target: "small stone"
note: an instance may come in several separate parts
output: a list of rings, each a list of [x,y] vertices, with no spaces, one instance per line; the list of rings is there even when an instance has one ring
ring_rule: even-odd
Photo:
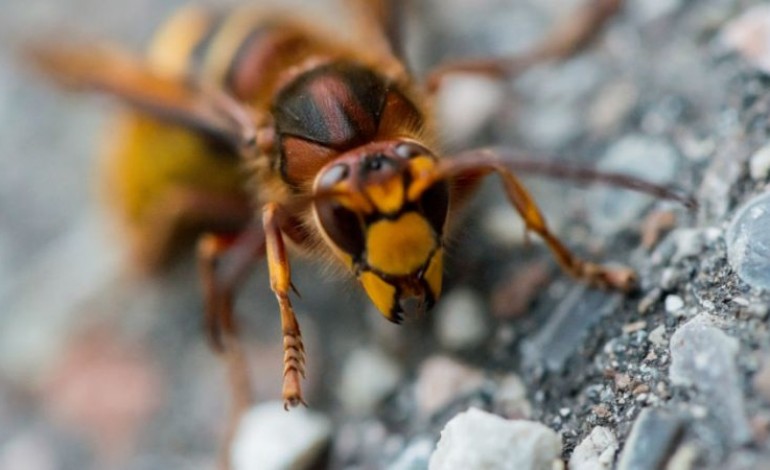
[[[523,244],[527,238],[525,234],[526,230],[523,220],[516,211],[511,209],[510,205],[506,204],[498,204],[491,207],[486,211],[482,218],[482,226],[486,236],[496,244],[506,248],[511,248]],[[530,237],[534,243],[539,243],[538,237]]]
[[[749,164],[750,176],[756,181],[761,181],[765,180],[770,172],[770,145],[765,145],[758,150],[750,157]]]
[[[591,432],[574,450],[569,462],[569,470],[611,470],[618,447],[617,439],[611,430],[605,427],[597,426]]]
[[[435,356],[425,360],[420,367],[415,388],[415,398],[419,409],[423,415],[430,416],[444,407],[460,396],[469,393],[482,387],[485,380],[484,374],[480,370],[469,367],[445,356]]]
[[[662,348],[666,346],[667,342],[665,338],[666,331],[665,326],[661,324],[651,331],[647,338],[651,343],[657,347]]]
[[[652,249],[658,241],[662,234],[670,230],[675,227],[677,219],[676,214],[672,211],[667,210],[663,211],[655,211],[649,214],[643,221],[641,229],[641,243],[644,248],[648,250]]]
[[[637,309],[638,313],[643,314],[647,314],[654,304],[661,298],[662,292],[660,288],[654,288],[642,298],[639,302]]]
[[[630,376],[626,374],[617,374],[614,378],[616,389],[621,390],[625,390],[629,388],[632,382],[632,380]]]
[[[643,321],[639,321],[624,325],[622,328],[623,333],[630,334],[642,330],[646,328],[646,321],[641,320]]]
[[[643,361],[646,362],[652,362],[658,359],[658,357],[654,350],[650,350],[647,355],[644,359]]]
[[[531,405],[527,398],[527,392],[526,387],[520,377],[515,374],[508,374],[499,382],[494,399],[494,409],[496,413],[506,418],[513,419],[528,419],[531,415]]]
[[[650,391],[650,387],[646,384],[639,384],[633,389],[632,393],[635,395],[640,395],[648,393]]]
[[[489,331],[486,321],[484,304],[479,296],[469,289],[455,289],[443,299],[435,314],[437,335],[441,344],[449,350],[460,350],[473,348],[477,346],[487,338]]]
[[[606,134],[619,126],[633,109],[638,99],[638,90],[632,82],[624,80],[610,83],[601,88],[598,95],[588,111],[588,121],[590,126],[595,133]]]
[[[671,457],[668,462],[665,468],[667,470],[690,470],[694,468],[695,461],[702,452],[699,448],[692,444],[686,444],[679,447]]]
[[[681,279],[681,271],[675,268],[671,267],[667,267],[661,272],[660,287],[665,290],[672,290]]]
[[[731,266],[742,280],[755,287],[766,289],[770,289],[770,192],[766,192],[753,198],[747,202],[737,211],[730,224],[726,236],[728,260]]]
[[[609,418],[611,416],[611,412],[607,405],[603,404],[600,404],[593,407],[592,411],[598,418],[603,419]]]
[[[355,414],[362,414],[371,413],[375,408],[388,394],[394,390],[401,378],[402,373],[398,364],[380,350],[372,348],[364,348],[353,351],[343,365],[341,382],[338,388],[341,401],[348,411]]]
[[[742,307],[748,307],[751,303],[746,299],[742,297],[735,297],[731,299],[731,303],[732,302]]]
[[[750,429],[746,416],[740,376],[735,364],[738,351],[738,341],[711,324],[705,316],[701,315],[681,326],[672,336],[670,344],[672,359],[669,374],[672,384],[695,387],[701,399],[708,404],[717,426],[716,431],[720,432],[724,440],[735,445],[743,445],[751,439]]]
[[[722,38],[726,45],[742,54],[752,65],[766,73],[770,73],[770,6],[760,4],[746,10],[742,15],[728,23],[723,29]]]
[[[658,382],[655,389],[657,393],[661,398],[666,399],[670,397],[670,392],[665,382]]]
[[[628,135],[611,146],[597,165],[598,170],[625,173],[654,183],[663,184],[671,182],[677,171],[679,155],[672,145],[661,139],[640,135]],[[628,191],[619,191],[613,188],[597,188],[592,189],[587,196],[590,207],[597,208],[589,213],[589,219],[593,228],[604,235],[610,236],[636,223],[641,217],[642,213],[653,200],[649,196]]]
[[[324,415],[299,407],[287,412],[283,407],[283,403],[277,401],[260,404],[250,410],[243,416],[232,445],[231,452],[233,470],[275,470],[291,468],[307,468],[317,464],[329,442],[332,429],[331,421]]]
[[[679,433],[684,423],[678,416],[672,415],[657,409],[648,408],[641,411],[635,422],[619,459],[617,470],[655,469],[664,468],[666,460],[677,444]]]
[[[684,306],[684,302],[682,298],[676,295],[668,295],[665,299],[664,303],[665,307],[665,310],[669,313],[673,314],[677,313],[682,310]]]
[[[448,143],[455,145],[465,144],[471,137],[478,135],[479,130],[489,121],[504,102],[504,91],[499,84],[492,80],[467,75],[457,74],[446,77],[442,82],[437,98],[437,108],[440,119],[442,136],[446,137]]]
[[[506,469],[529,470],[550,469],[561,452],[561,439],[553,430],[537,422],[518,420],[508,420],[475,408],[470,409],[457,415],[445,425],[435,451],[430,458],[429,470],[462,470],[473,469],[502,470]]]
[[[700,229],[684,228],[680,228],[670,233],[675,245],[675,251],[671,259],[672,262],[678,262],[686,258],[699,255],[704,250],[704,231]]]

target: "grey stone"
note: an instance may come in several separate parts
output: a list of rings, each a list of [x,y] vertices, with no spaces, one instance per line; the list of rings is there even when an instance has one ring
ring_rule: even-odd
[[[666,330],[665,325],[659,325],[652,330],[648,336],[648,340],[653,344],[658,347],[664,347],[668,344],[665,338]]]
[[[464,470],[473,469],[502,470],[506,469],[529,470],[550,470],[561,452],[561,440],[554,431],[540,423],[521,420],[508,420],[474,408],[457,415],[449,421],[441,433],[441,437],[430,460],[429,470]]]
[[[575,285],[558,306],[546,325],[531,339],[524,341],[521,347],[526,365],[531,366],[542,364],[551,371],[560,371],[568,360],[583,341],[589,329],[616,310],[622,298],[619,294],[609,294],[603,291],[591,290],[583,286]]]
[[[677,416],[658,409],[647,408],[642,411],[637,418],[620,456],[617,470],[657,470],[662,468],[671,455],[681,437],[683,425],[683,420]]]
[[[710,323],[704,315],[700,315],[677,329],[672,336],[670,344],[672,359],[669,374],[672,384],[693,387],[707,408],[725,442],[735,446],[748,442],[751,438],[751,430],[747,420],[739,372],[736,368],[736,356],[738,352],[738,342]]]
[[[755,287],[765,289],[770,289],[770,192],[766,192],[751,199],[741,207],[733,218],[727,231],[726,237],[728,260],[735,271],[742,280]]]
[[[434,440],[426,438],[421,438],[410,443],[396,459],[385,468],[388,470],[424,470],[428,467],[429,461],[435,447]]]

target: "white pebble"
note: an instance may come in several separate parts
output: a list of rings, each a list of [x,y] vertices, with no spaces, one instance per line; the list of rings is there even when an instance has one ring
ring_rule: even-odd
[[[755,152],[750,159],[749,164],[750,175],[753,180],[764,180],[770,171],[770,145],[765,145]]]
[[[679,312],[684,306],[684,302],[682,298],[676,295],[668,295],[665,299],[665,308],[667,312],[673,314]]]
[[[251,409],[242,419],[231,449],[232,466],[234,470],[271,470],[308,468],[319,458],[330,439],[332,427],[330,421],[326,416],[300,407],[286,411],[283,407],[283,403],[275,401],[258,405]]]
[[[370,348],[362,348],[355,351],[347,358],[342,371],[341,383],[338,389],[341,400],[346,409],[355,414],[369,413],[396,387],[401,377],[401,369],[393,360],[378,349]]]
[[[437,332],[437,336],[442,346],[452,350],[468,349],[479,345],[487,337],[489,333],[485,317],[485,311],[483,303],[479,296],[469,289],[456,289],[443,299],[435,315]]]
[[[650,332],[647,339],[653,344],[658,347],[665,347],[667,343],[665,337],[666,330],[664,325],[659,325],[654,329]]]
[[[569,466],[570,470],[607,470],[611,468],[613,463],[615,454],[618,449],[618,442],[612,431],[605,427],[597,426],[591,432],[575,449],[569,461]]]
[[[561,449],[561,438],[551,429],[537,422],[520,420],[509,420],[471,407],[468,411],[460,413],[450,420],[442,431],[440,439],[429,463],[429,470],[466,470],[471,469],[500,470],[508,469],[527,470],[540,470],[552,468],[554,462],[559,456]]]

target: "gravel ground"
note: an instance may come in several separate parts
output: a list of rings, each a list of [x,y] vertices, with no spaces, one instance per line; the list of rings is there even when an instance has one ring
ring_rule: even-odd
[[[588,257],[630,265],[640,273],[640,291],[627,296],[584,288],[560,272],[540,242],[525,243],[521,225],[494,183],[485,186],[452,243],[445,298],[424,322],[395,327],[382,320],[355,286],[312,263],[294,263],[294,282],[302,293],[297,305],[309,355],[307,386],[310,412],[273,413],[280,390],[280,324],[265,271],[256,272],[239,299],[258,402],[241,432],[234,455],[241,468],[268,468],[261,445],[281,451],[270,462],[303,462],[318,468],[426,469],[442,429],[456,415],[439,447],[444,468],[465,468],[449,452],[505,459],[506,446],[520,444],[521,468],[551,468],[554,458],[573,469],[770,469],[770,276],[766,190],[770,168],[768,137],[770,40],[751,39],[752,24],[728,24],[757,2],[730,0],[631,0],[594,48],[566,62],[536,68],[506,87],[469,79],[451,81],[438,106],[449,150],[496,142],[680,187],[699,198],[698,211],[619,190],[526,179],[554,229],[575,249]],[[179,1],[4,1],[0,29],[0,263],[0,469],[99,469],[213,468],[226,412],[225,373],[199,334],[201,305],[192,261],[185,261],[161,279],[138,280],[123,274],[120,242],[92,193],[95,155],[111,106],[98,99],[61,95],[18,67],[13,54],[25,40],[58,31],[77,31],[81,37],[109,38],[137,49]],[[416,34],[412,53],[420,70],[447,57],[516,52],[535,41],[555,18],[579,1],[425,0],[410,25]],[[731,51],[726,42],[748,35],[745,57]],[[509,419],[501,423],[482,413],[465,412],[472,406]],[[320,14],[335,18],[337,9],[314,6]],[[755,9],[749,19],[764,17]]]

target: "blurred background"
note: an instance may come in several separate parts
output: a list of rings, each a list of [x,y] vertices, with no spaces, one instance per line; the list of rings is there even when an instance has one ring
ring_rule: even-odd
[[[26,41],[54,36],[101,39],[141,52],[156,29],[184,0],[2,0],[0,20],[0,405],[0,470],[214,468],[227,415],[228,397],[224,369],[202,338],[202,306],[194,261],[188,256],[163,276],[141,280],[126,273],[124,245],[97,193],[99,150],[116,105],[99,97],[63,94],[22,65],[17,54]],[[547,181],[527,180],[554,229],[583,254],[633,265],[642,273],[644,293],[630,299],[586,290],[561,274],[537,241],[526,245],[521,224],[494,184],[485,186],[451,245],[446,298],[426,321],[397,328],[383,320],[350,280],[337,278],[315,262],[297,261],[292,264],[294,283],[303,296],[295,301],[308,353],[306,389],[311,412],[323,418],[325,456],[318,468],[423,468],[445,421],[470,403],[509,417],[532,417],[559,431],[565,440],[564,459],[587,432],[586,423],[613,423],[623,439],[640,409],[669,399],[614,402],[603,417],[594,412],[604,387],[615,388],[606,367],[626,370],[623,360],[639,364],[653,346],[623,327],[638,320],[640,300],[651,298],[668,257],[650,261],[650,247],[641,247],[642,218],[652,203],[654,213],[674,213],[684,225],[695,219],[677,206],[626,193],[595,188],[587,191]],[[631,0],[593,48],[565,62],[536,68],[513,83],[500,85],[477,79],[450,80],[436,105],[448,151],[495,143],[546,153],[697,191],[700,172],[726,147],[748,152],[733,132],[742,122],[724,108],[740,101],[743,76],[755,77],[712,43],[723,24],[752,1]],[[447,58],[515,53],[534,43],[558,17],[582,2],[575,0],[418,0],[409,19],[410,56],[418,73]],[[280,400],[281,340],[278,313],[265,270],[256,271],[237,299],[258,403]],[[280,7],[338,25],[345,22],[340,3],[295,0]],[[670,319],[658,301],[641,332],[661,324],[671,332],[682,318]],[[699,220],[718,225],[729,208],[720,209],[717,195],[707,201]],[[668,383],[665,360],[652,362],[641,383]],[[606,344],[626,346],[620,367],[607,358],[615,351]],[[211,0],[204,3],[228,8],[245,2]],[[558,311],[583,315],[570,324]],[[665,292],[678,292],[675,282]],[[720,462],[721,453],[707,462]]]

